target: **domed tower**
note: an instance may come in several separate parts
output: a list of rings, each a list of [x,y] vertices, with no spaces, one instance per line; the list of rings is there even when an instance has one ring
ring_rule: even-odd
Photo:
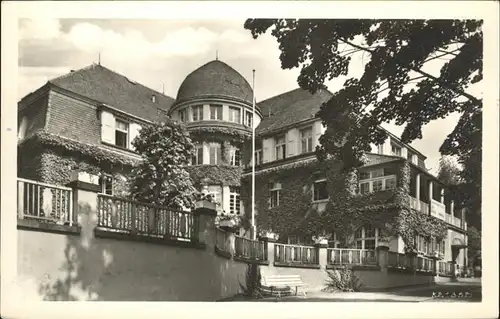
[[[176,101],[169,111],[170,117],[184,124],[196,146],[196,153],[189,168],[190,174],[196,186],[200,189],[206,186],[209,192],[227,213],[244,214],[243,207],[240,197],[240,180],[243,166],[251,164],[251,149],[252,127],[253,121],[257,127],[263,117],[260,111],[256,106],[256,115],[252,111],[252,104],[253,92],[252,88],[246,79],[234,69],[225,63],[218,60],[214,60],[200,67],[188,75],[179,88]]]

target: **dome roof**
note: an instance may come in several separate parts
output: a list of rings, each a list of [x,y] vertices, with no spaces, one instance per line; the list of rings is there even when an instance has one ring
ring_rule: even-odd
[[[223,96],[233,98],[247,102],[252,104],[252,98],[253,92],[251,86],[244,77],[231,67],[225,63],[218,60],[209,62],[190,73],[184,80],[179,88],[176,101],[180,102],[195,98],[206,96]]]

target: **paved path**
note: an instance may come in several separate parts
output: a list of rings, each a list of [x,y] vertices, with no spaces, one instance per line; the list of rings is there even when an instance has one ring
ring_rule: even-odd
[[[279,299],[279,301],[286,302],[299,302],[303,301],[308,302],[372,302],[481,302],[481,283],[480,279],[474,278],[462,278],[457,282],[439,283],[423,286],[417,286],[401,288],[395,288],[390,291],[372,292],[335,292],[331,293],[327,292],[315,291],[309,292],[306,297],[300,296],[290,296]],[[433,298],[433,293],[439,292],[443,295],[447,293],[450,295],[454,292],[455,294],[469,292],[472,296],[468,298],[453,298],[449,297],[441,298]],[[264,298],[266,299],[254,300],[253,301],[275,302],[277,298]],[[251,301],[240,298],[236,298],[232,301]]]
[[[374,292],[337,292],[333,293],[323,292],[312,292],[308,293],[307,297],[297,297],[293,296],[282,298],[285,301],[332,301],[355,302],[353,301],[374,302],[481,302],[481,284],[480,279],[459,279],[459,282],[438,283],[431,285],[400,288],[394,289],[390,291]],[[470,297],[466,298],[451,298],[451,293],[459,294],[461,291],[464,295],[466,291],[470,293]],[[438,294],[440,291],[442,295],[448,295],[448,297],[440,298],[433,298],[433,293]]]

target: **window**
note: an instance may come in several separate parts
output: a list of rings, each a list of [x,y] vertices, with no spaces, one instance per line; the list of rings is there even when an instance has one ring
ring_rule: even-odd
[[[270,186],[270,208],[272,208],[280,205],[280,201],[281,183],[272,183]]]
[[[312,128],[310,127],[300,131],[301,143],[301,153],[305,153],[312,152]]]
[[[374,228],[370,225],[366,225],[363,227],[361,227],[357,229],[355,233],[356,247],[358,249],[375,249],[377,245],[378,239],[379,230],[378,228]]]
[[[370,187],[370,183],[361,183],[360,186],[360,193],[362,194],[366,194],[370,192],[369,185]]]
[[[384,176],[384,170],[382,169],[377,169],[379,170],[375,170],[371,172],[371,178],[376,178]]]
[[[210,119],[213,120],[222,120],[222,115],[223,109],[222,105],[210,105]]]
[[[360,172],[360,180],[363,180],[370,179],[370,172]]]
[[[229,108],[229,121],[232,122],[237,123],[241,123],[241,112],[240,108],[230,107]]]
[[[240,191],[238,187],[230,187],[229,200],[229,206],[230,214],[235,214],[239,215],[240,213]]]
[[[128,140],[129,124],[125,122],[118,120],[116,120],[115,125],[115,145],[120,147],[127,148],[128,146]]]
[[[280,136],[275,139],[275,150],[276,160],[278,160],[286,158],[286,142],[284,134],[283,136]]]
[[[397,180],[395,174],[388,169],[376,169],[378,170],[359,172],[359,179],[360,180],[359,187],[359,193],[363,194],[385,190],[391,189],[395,189],[397,185]]]
[[[209,145],[209,161],[210,165],[216,165],[221,163],[221,148],[219,144],[213,143]]]
[[[385,182],[385,189],[395,189],[396,187],[396,178],[389,178],[391,179],[386,179]]]
[[[383,181],[381,180],[375,180],[377,181],[373,181],[372,188],[373,188],[373,192],[375,192],[383,190]]]
[[[315,181],[313,185],[313,201],[317,201],[324,200],[328,199],[327,185],[327,181],[325,180],[318,180],[320,181]]]
[[[252,112],[248,111],[246,112],[245,121],[245,125],[249,127],[252,127],[253,116]]]
[[[402,152],[401,147],[398,146],[394,144],[392,144],[391,147],[392,155],[399,156],[401,156]]]
[[[154,95],[152,95],[151,100],[153,103],[156,103],[156,96]]]
[[[213,201],[214,202],[218,204],[222,203],[221,202],[221,187],[219,186],[209,186],[208,188],[208,192],[207,194],[211,196]]]
[[[256,166],[262,164],[263,160],[263,153],[261,149],[257,149],[255,152],[254,156],[255,164]]]
[[[103,194],[109,195],[113,195],[113,180],[112,176],[108,175],[104,175],[100,177],[99,182],[102,195]]]
[[[186,122],[187,120],[187,109],[183,109],[178,111],[178,117],[180,122]]]
[[[240,150],[236,147],[231,147],[230,152],[230,165],[235,166],[239,166],[241,165],[240,156]]]
[[[203,163],[203,146],[201,145],[197,145],[195,148],[195,153],[192,158],[192,165],[202,165]]]
[[[202,105],[198,105],[196,106],[192,106],[192,121],[199,121],[203,120],[203,107]]]

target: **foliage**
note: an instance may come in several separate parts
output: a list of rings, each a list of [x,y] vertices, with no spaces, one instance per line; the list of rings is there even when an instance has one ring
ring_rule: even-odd
[[[194,197],[197,192],[192,184],[191,179],[185,167],[190,162],[194,152],[194,147],[188,134],[179,124],[156,123],[142,127],[139,135],[132,143],[141,156],[143,160],[132,172],[131,187],[131,194],[135,200],[175,208],[192,208],[194,204]]]
[[[357,228],[368,224],[381,229],[381,236],[388,238],[395,236],[401,236],[409,250],[413,250],[415,246],[414,237],[418,234],[427,238],[433,237],[440,239],[446,236],[448,227],[446,223],[434,217],[419,212],[410,208],[408,197],[410,179],[409,172],[409,164],[403,160],[388,164],[392,169],[396,168],[397,184],[397,189],[364,194],[359,194],[357,190],[358,180],[355,172],[342,170],[340,164],[332,160],[310,163],[299,166],[292,166],[287,169],[275,170],[256,176],[256,205],[257,211],[256,220],[261,230],[279,233],[281,238],[285,239],[286,235],[297,234],[309,236],[325,235],[335,233],[340,237],[349,237]],[[329,199],[323,212],[319,211],[312,202],[312,185],[314,180],[327,177]],[[269,208],[269,183],[280,182],[282,186],[280,197],[280,205]],[[250,202],[249,187],[243,187],[242,198]],[[242,182],[244,186],[249,186],[249,181],[246,175]]]
[[[200,184],[203,179],[206,179],[208,184],[213,185],[238,186],[240,185],[241,175],[243,170],[242,167],[225,165],[194,165],[185,167],[186,171],[188,171],[194,184]]]
[[[262,298],[261,289],[262,288],[261,281],[261,274],[259,266],[255,264],[247,264],[247,267],[245,279],[245,284],[240,283],[240,287],[244,295],[256,299]]]
[[[77,155],[83,159],[87,159],[89,163],[96,164],[97,166],[105,168],[120,165],[126,167],[131,167],[137,165],[140,161],[131,156],[121,155],[115,152],[96,146],[49,133],[45,131],[40,131],[22,141],[19,145],[19,149],[22,150],[27,149],[32,150],[37,147],[47,149],[62,151],[67,155]]]
[[[256,38],[269,29],[278,42],[281,52],[280,58],[283,70],[302,66],[298,81],[300,86],[313,92],[324,86],[325,80],[348,75],[353,55],[363,54],[368,60],[360,77],[347,79],[343,88],[336,92],[330,100],[323,104],[318,114],[327,128],[325,134],[320,137],[321,146],[318,150],[318,158],[323,159],[327,154],[342,160],[346,166],[356,167],[362,164],[360,159],[364,153],[370,151],[370,144],[380,144],[388,137],[380,127],[380,123],[393,122],[397,125],[406,124],[401,137],[403,142],[407,143],[422,137],[422,127],[429,122],[456,112],[461,113],[461,118],[440,149],[442,154],[458,156],[459,161],[464,167],[461,176],[467,186],[462,192],[465,196],[462,204],[478,211],[480,207],[481,164],[482,100],[466,92],[469,85],[481,81],[483,76],[482,63],[483,47],[482,20],[370,20],[366,19],[334,20],[248,19],[244,26]],[[450,59],[443,63],[437,76],[423,70],[430,65],[439,67],[437,59]]]
[[[331,271],[327,270],[326,271],[329,278],[327,279],[326,286],[323,291],[333,292],[331,291],[351,292],[358,291],[362,288],[362,284],[358,278],[354,274],[352,270],[346,267],[342,267],[342,268]]]
[[[237,129],[239,128],[226,127],[212,126],[208,126],[195,127],[189,128],[189,133],[193,140],[202,141],[211,141],[228,140],[235,144],[243,143],[251,139],[251,132],[247,132],[244,128]]]
[[[440,160],[440,167],[438,177],[440,180],[450,186],[447,190],[448,196],[455,201],[455,208],[466,208],[466,219],[468,224],[476,228],[481,229],[481,221],[480,198],[478,199],[470,194],[474,192],[481,193],[481,185],[473,185],[470,181],[470,177],[466,177],[465,175],[470,173],[471,170],[477,170],[477,167],[471,167],[467,166],[462,169],[456,164],[451,156],[442,156]],[[476,165],[481,165],[481,162],[473,164]]]
[[[447,185],[456,185],[460,183],[460,169],[453,160],[453,158],[449,156],[442,156],[439,161],[439,165],[438,178],[439,180]]]
[[[474,264],[476,263],[479,258],[480,260],[481,252],[481,231],[472,226],[467,229],[468,243],[467,249],[469,263]]]

